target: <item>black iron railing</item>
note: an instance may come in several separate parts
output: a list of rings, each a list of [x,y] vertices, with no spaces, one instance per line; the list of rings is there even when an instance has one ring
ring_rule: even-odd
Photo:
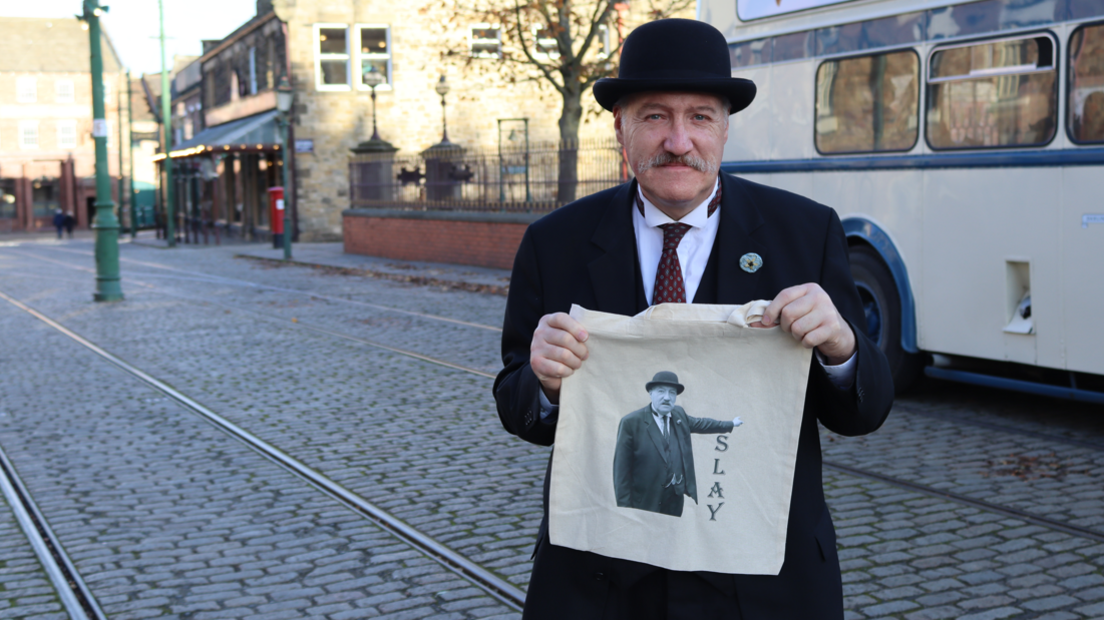
[[[428,210],[535,212],[552,210],[575,199],[621,184],[631,178],[631,172],[616,140],[572,143],[536,143],[527,148],[505,148],[500,151],[483,151],[438,145],[415,155],[369,153],[352,155],[349,162],[351,208],[380,208]],[[572,159],[575,163],[572,178]]]

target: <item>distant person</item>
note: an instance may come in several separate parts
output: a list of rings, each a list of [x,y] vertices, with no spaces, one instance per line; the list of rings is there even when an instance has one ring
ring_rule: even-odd
[[[72,239],[73,237],[73,232],[75,225],[75,219],[72,212],[66,212],[64,218],[64,226],[69,238]]]
[[[53,224],[57,231],[57,239],[63,239],[63,231],[65,227],[65,216],[61,209],[57,209],[53,218]]]

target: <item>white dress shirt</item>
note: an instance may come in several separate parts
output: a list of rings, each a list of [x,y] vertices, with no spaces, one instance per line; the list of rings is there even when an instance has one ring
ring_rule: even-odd
[[[718,190],[716,182],[713,191],[704,201],[678,222],[691,226],[680,242],[676,251],[683,276],[687,302],[692,302],[707,264],[719,228],[720,214],[719,208],[709,217],[707,206]],[[643,216],[637,208],[632,209],[633,223],[642,278],[646,299],[651,306],[658,265],[662,256],[664,235],[661,225],[677,222],[655,207],[637,187],[645,209]]]

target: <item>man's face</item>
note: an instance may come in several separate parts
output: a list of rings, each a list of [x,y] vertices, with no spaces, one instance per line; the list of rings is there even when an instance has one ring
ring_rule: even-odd
[[[712,191],[728,134],[728,112],[719,97],[710,94],[653,92],[636,94],[623,106],[614,108],[616,136],[626,151],[631,166],[644,193],[655,205],[674,219],[679,219],[707,198]]]
[[[675,403],[677,395],[676,387],[663,385],[659,385],[652,388],[650,394],[653,408],[656,412],[666,415],[671,411]]]

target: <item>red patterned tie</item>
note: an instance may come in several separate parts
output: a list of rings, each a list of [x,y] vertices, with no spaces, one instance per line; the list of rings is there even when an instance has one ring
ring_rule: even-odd
[[[682,238],[690,229],[691,225],[680,223],[669,223],[658,226],[664,230],[663,248],[657,271],[653,295],[653,306],[662,303],[686,303],[686,298],[685,286],[680,263],[677,254],[677,248]]]

